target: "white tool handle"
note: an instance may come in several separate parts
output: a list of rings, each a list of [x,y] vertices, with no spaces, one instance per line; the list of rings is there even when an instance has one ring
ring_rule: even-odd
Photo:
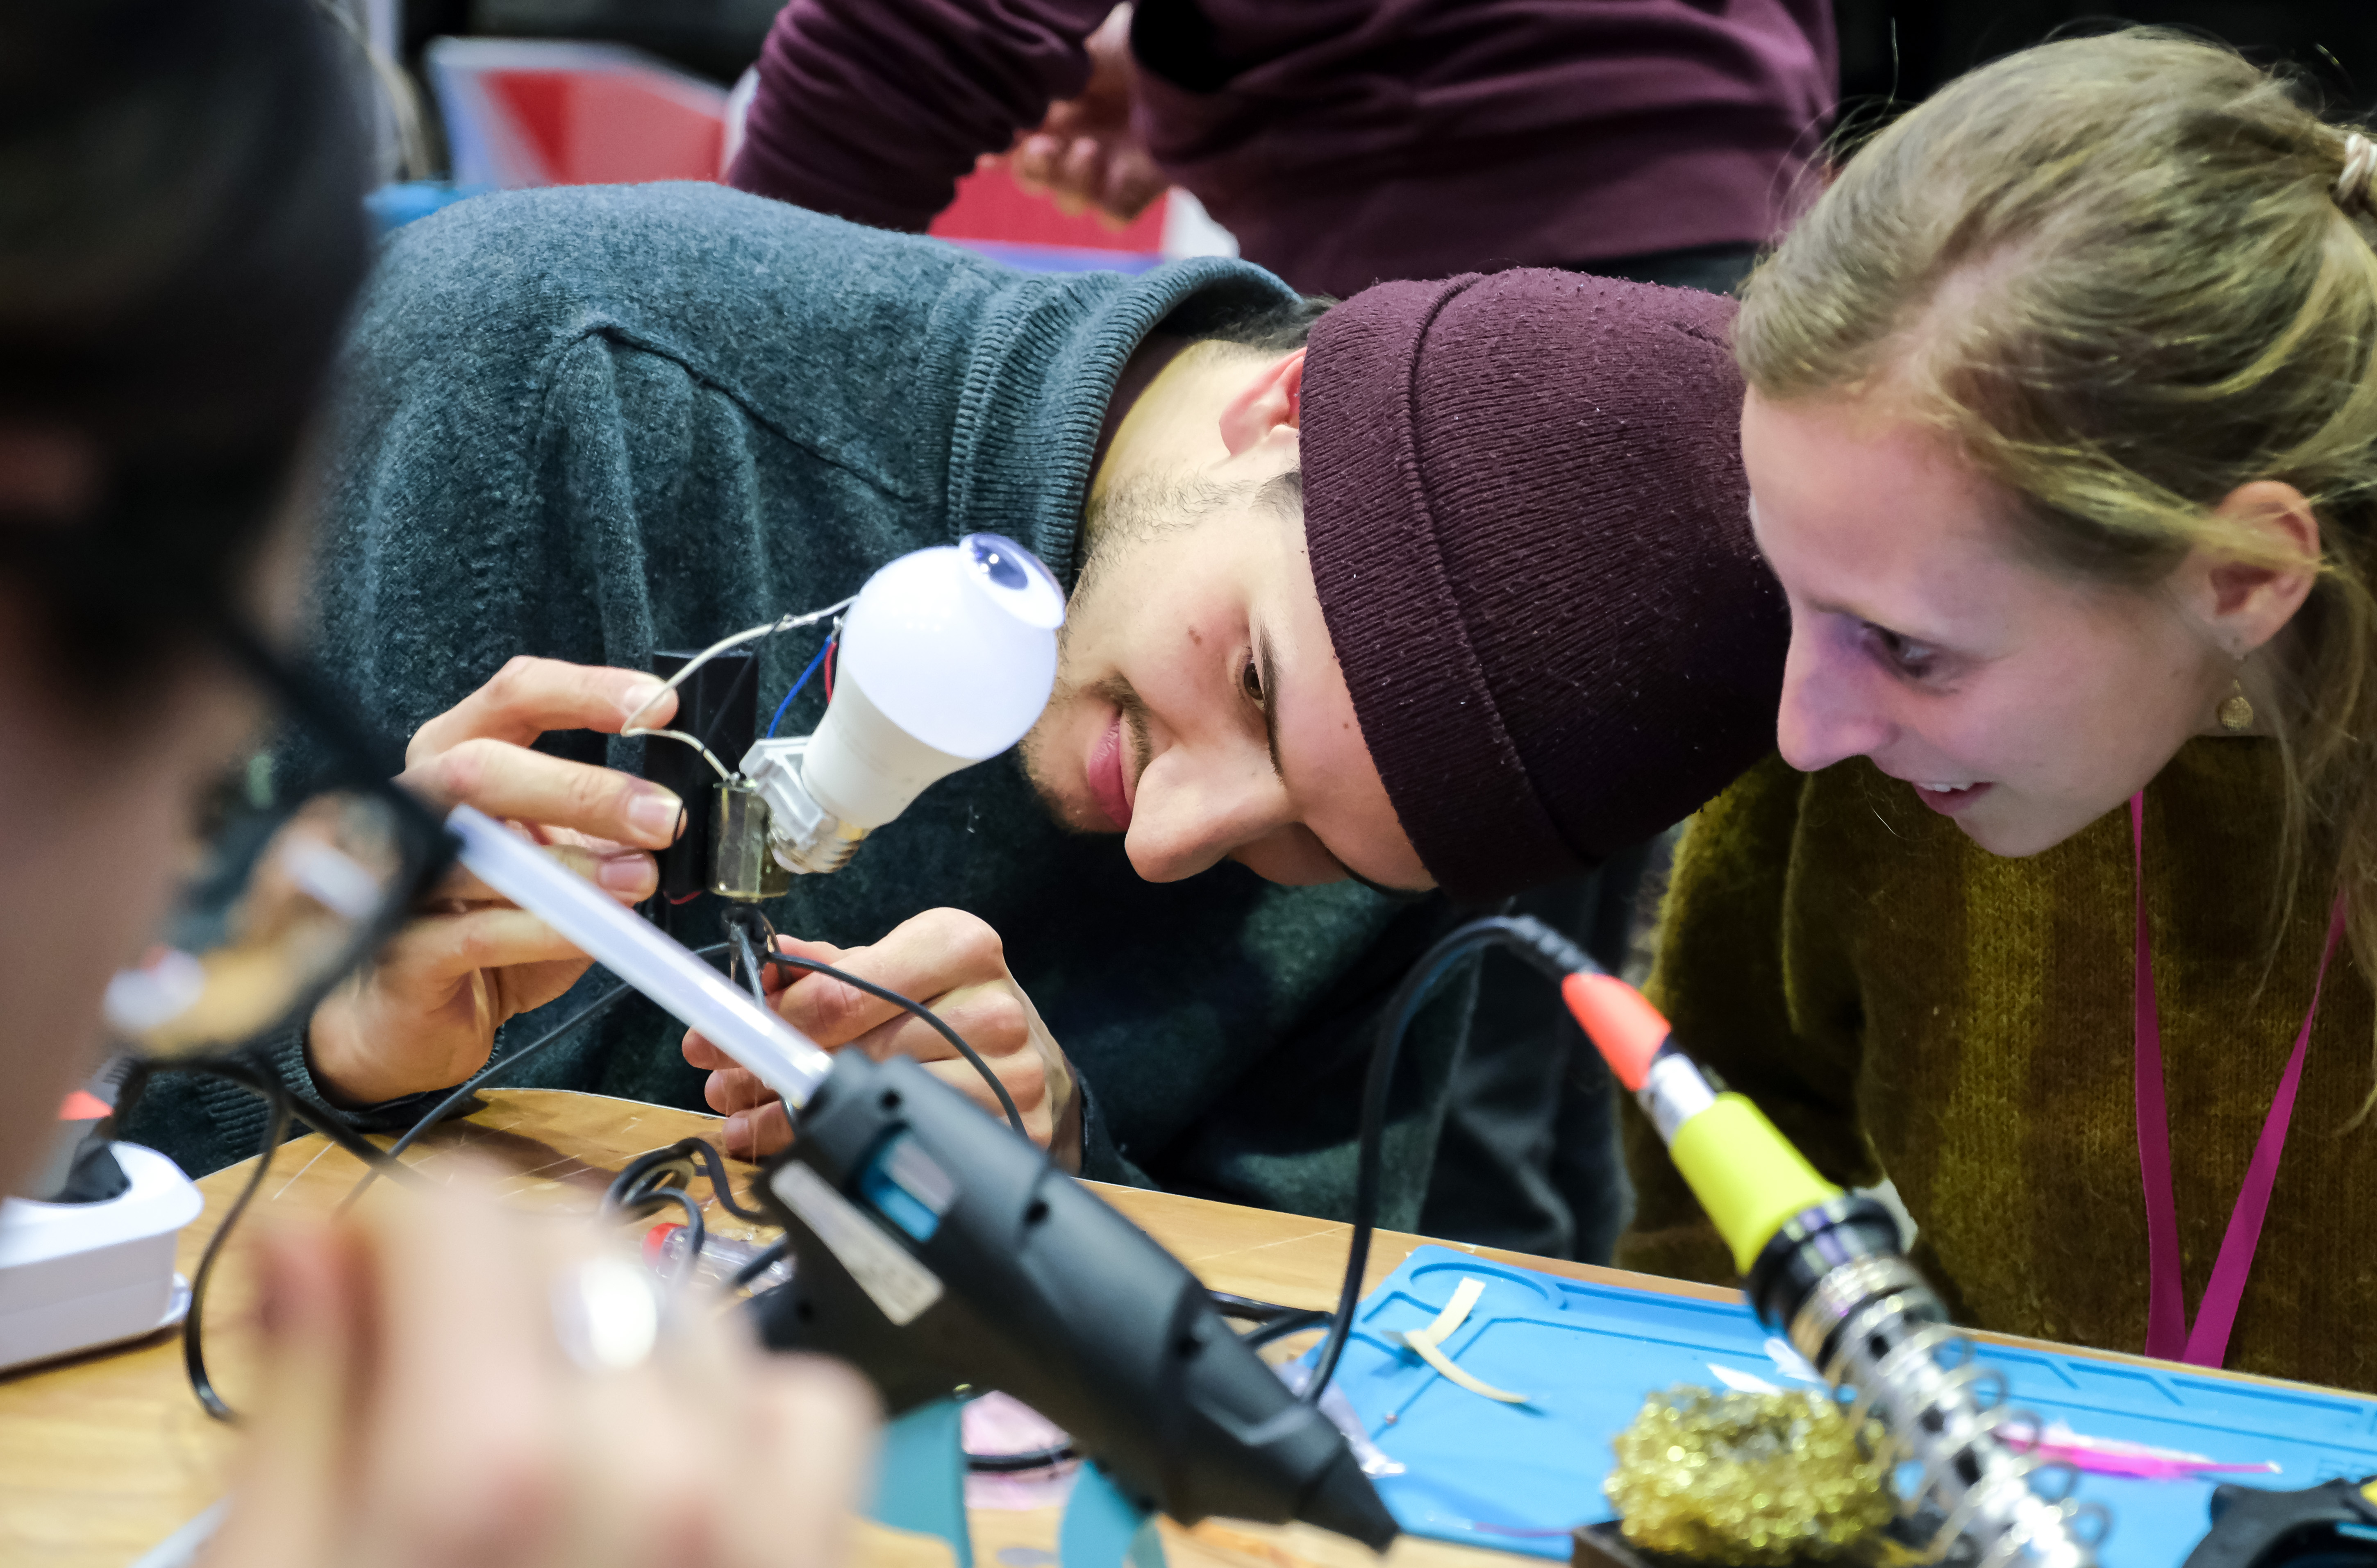
[[[485,883],[544,921],[625,982],[699,1033],[782,1096],[789,1110],[804,1106],[831,1068],[831,1056],[669,937],[516,834],[471,806],[458,805],[446,820],[461,842],[460,861]]]

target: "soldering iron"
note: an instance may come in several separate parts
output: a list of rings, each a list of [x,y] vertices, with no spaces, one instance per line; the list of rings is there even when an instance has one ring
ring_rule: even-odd
[[[2032,1472],[2049,1468],[2076,1482],[2076,1472],[2019,1452],[1996,1435],[1997,1428],[2024,1419],[2003,1405],[2003,1379],[1981,1367],[1929,1285],[1904,1254],[1894,1219],[1880,1204],[1826,1182],[1748,1097],[1726,1090],[1688,1055],[1659,1012],[1632,987],[1607,973],[1564,935],[1528,917],[1477,920],[1451,932],[1416,965],[1391,1006],[1365,1099],[1381,1108],[1402,1031],[1437,978],[1486,946],[1506,947],[1558,984],[1567,1007],[1661,1135],[1678,1169],[1729,1247],[1751,1309],[1849,1399],[1852,1429],[1880,1420],[1893,1466],[1912,1463],[1917,1479],[1902,1492],[1901,1508],[1929,1538],[1932,1561],[1961,1546],[1975,1568],[2091,1568],[2107,1517],[2100,1506],[2043,1496],[2029,1484]],[[1320,1376],[1333,1367],[1343,1330],[1322,1347]],[[1375,1193],[1375,1155],[1364,1147],[1364,1192]],[[1349,1296],[1359,1272],[1349,1268]]]

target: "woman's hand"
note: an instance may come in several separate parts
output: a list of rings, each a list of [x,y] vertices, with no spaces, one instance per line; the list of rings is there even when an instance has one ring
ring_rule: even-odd
[[[862,1381],[838,1363],[761,1352],[736,1315],[678,1308],[665,1319],[648,1356],[614,1366],[564,1349],[572,1267],[551,1220],[530,1223],[498,1210],[489,1187],[470,1179],[461,1192],[438,1191],[368,1206],[363,1218],[263,1238],[265,1348],[251,1431],[226,1521],[206,1558],[210,1568],[441,1568],[453,1563],[501,1563],[507,1568],[603,1568],[665,1562],[693,1568],[832,1567],[845,1559],[851,1513],[872,1454],[873,1398]]]
[[[997,932],[973,914],[946,907],[914,916],[875,944],[849,949],[779,937],[782,952],[833,965],[927,1005],[985,1059],[1021,1111],[1026,1129],[1066,1170],[1078,1171],[1081,1156],[1080,1097],[1073,1069],[1008,968]],[[906,1054],[958,1088],[993,1117],[1005,1115],[982,1076],[935,1030],[902,1008],[817,973],[797,973],[771,964],[766,984],[776,1010],[787,1022],[827,1049],[858,1048],[876,1060]],[[782,1147],[791,1136],[784,1107],[773,1092],[699,1034],[688,1032],[682,1048],[688,1063],[712,1071],[704,1094],[711,1108],[728,1114],[722,1143],[738,1158],[758,1158]]]
[[[647,673],[520,657],[455,707],[431,720],[412,739],[401,780],[441,809],[462,802],[519,825],[552,855],[630,906],[651,896],[657,886],[656,850],[673,843],[683,826],[683,803],[669,790],[615,770],[567,761],[530,749],[546,731],[582,729],[615,733],[662,686]],[[499,1024],[560,996],[591,962],[540,919],[520,909],[458,865],[434,892],[430,903],[375,958],[331,993],[315,1012],[308,1036],[309,1063],[317,1082],[344,1104],[364,1104],[457,1084],[486,1062]],[[663,727],[675,711],[672,691],[640,715],[640,728]]]

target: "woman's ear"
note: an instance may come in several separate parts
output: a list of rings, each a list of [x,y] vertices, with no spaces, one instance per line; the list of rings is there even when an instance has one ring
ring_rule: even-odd
[[[1307,350],[1301,348],[1262,365],[1224,408],[1219,422],[1219,432],[1230,457],[1237,457],[1279,429],[1299,429],[1301,381]]]
[[[2250,558],[2212,547],[2199,547],[2183,568],[2195,578],[2187,590],[2222,647],[2235,658],[2262,647],[2287,624],[2307,599],[2317,579],[2322,552],[2319,524],[2307,498],[2290,483],[2256,480],[2231,492],[2216,509],[2216,515],[2258,537],[2265,547]]]

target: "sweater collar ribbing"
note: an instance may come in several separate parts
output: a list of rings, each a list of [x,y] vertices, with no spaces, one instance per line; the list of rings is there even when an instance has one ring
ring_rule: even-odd
[[[1013,276],[992,297],[965,362],[951,441],[947,503],[951,533],[988,530],[1021,537],[1069,591],[1078,575],[1081,519],[1095,445],[1115,386],[1129,356],[1151,332],[1193,298],[1199,314],[1233,315],[1296,298],[1269,272],[1228,258],[1198,258],[1165,265],[1135,278],[1110,273]]]

